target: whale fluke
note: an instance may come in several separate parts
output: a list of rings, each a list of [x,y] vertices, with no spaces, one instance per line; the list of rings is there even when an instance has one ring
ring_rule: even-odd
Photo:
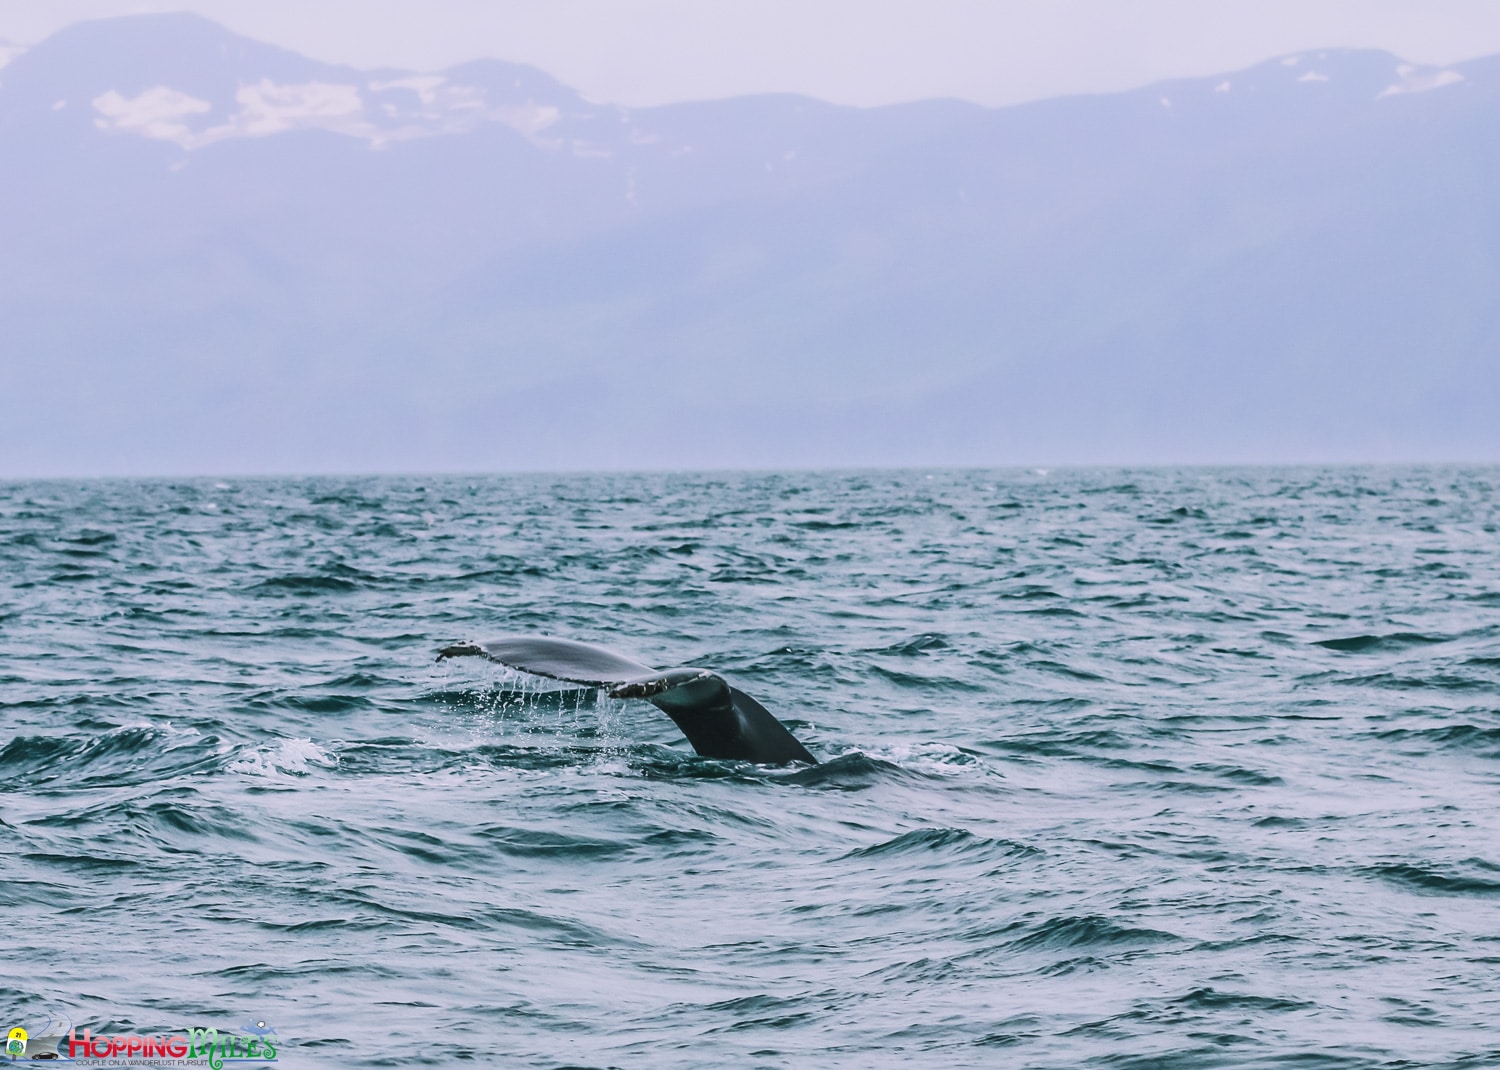
[[[705,757],[771,764],[794,762],[818,763],[805,747],[766,708],[710,670],[688,667],[659,670],[607,650],[577,641],[535,636],[508,636],[482,643],[465,642],[441,649],[437,660],[463,656],[480,656],[526,673],[562,681],[604,688],[612,698],[643,698],[657,706],[677,724],[697,752]]]

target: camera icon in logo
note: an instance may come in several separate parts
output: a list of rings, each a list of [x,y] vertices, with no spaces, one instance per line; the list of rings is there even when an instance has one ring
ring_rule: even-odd
[[[27,1044],[28,1035],[25,1029],[18,1027],[10,1029],[6,1039],[5,1054],[12,1058],[19,1058],[24,1056]]]

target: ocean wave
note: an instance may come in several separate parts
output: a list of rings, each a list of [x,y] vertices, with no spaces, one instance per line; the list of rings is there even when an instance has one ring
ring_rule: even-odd
[[[267,1021],[296,1060],[365,1067],[413,1064],[863,1066],[892,1062],[1089,1067],[1468,1066],[1490,1057],[1493,1014],[1483,986],[1448,983],[1492,960],[1500,827],[1485,804],[1500,743],[1494,705],[1500,558],[1488,549],[1500,477],[1488,469],[1298,469],[1023,472],[630,474],[369,478],[61,482],[0,485],[0,721],[0,888],[14,977],[0,995],[14,1022],[60,1014],[99,1033]],[[436,650],[457,639],[515,632],[562,634],[717,669],[791,725],[824,764],[771,767],[701,757],[655,707],[522,679],[476,659],[435,664]],[[1317,987],[1318,978],[1339,978],[1337,1007]]]

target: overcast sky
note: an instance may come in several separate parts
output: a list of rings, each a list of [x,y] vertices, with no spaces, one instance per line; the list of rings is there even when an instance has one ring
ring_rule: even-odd
[[[1067,93],[1119,90],[1165,78],[1219,73],[1292,51],[1340,46],[1383,48],[1414,62],[1442,64],[1500,52],[1500,0],[696,0],[98,0],[0,0],[0,38],[30,45],[72,21],[138,12],[192,10],[248,35],[330,62],[434,70],[483,56],[532,63],[596,100],[635,106],[763,91],[796,91],[839,103],[869,105],[949,95],[993,106]]]

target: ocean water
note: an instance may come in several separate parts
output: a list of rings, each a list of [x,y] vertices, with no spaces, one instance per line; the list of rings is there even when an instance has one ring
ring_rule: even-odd
[[[1500,469],[1455,467],[913,472],[54,482],[0,484],[0,915],[6,927],[0,1027],[152,1036],[197,1027],[271,1033],[280,1065],[593,1067],[1474,1067],[1500,1065]],[[713,667],[781,716],[823,764],[771,769],[696,757],[656,709],[525,678],[476,659],[434,662],[441,644],[511,632],[550,633],[604,644],[652,664]]]

